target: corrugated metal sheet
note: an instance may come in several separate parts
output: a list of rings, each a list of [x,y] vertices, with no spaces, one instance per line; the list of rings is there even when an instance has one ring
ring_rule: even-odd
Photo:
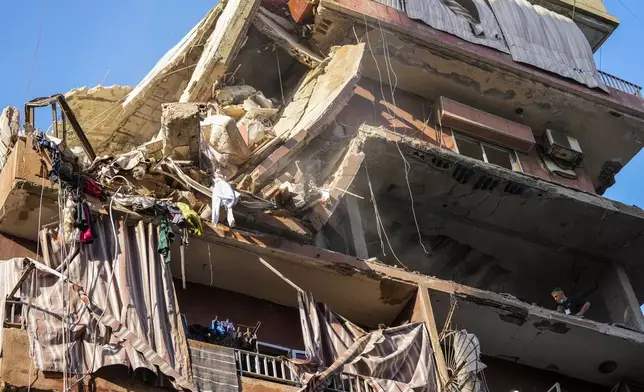
[[[494,48],[505,53],[510,53],[504,40],[502,32],[491,9],[487,5],[484,0],[471,0],[478,11],[480,22],[479,24],[471,24],[471,18],[462,17],[461,12],[454,12],[443,0],[406,0],[406,12],[410,18],[420,20],[434,28],[457,36],[467,41],[477,44],[483,45]]]
[[[606,90],[600,79],[595,65],[591,48],[586,38],[579,28],[571,19],[548,10],[540,6],[531,4],[525,0],[489,0],[490,5],[495,14],[509,47],[512,58],[516,61],[526,63],[577,81],[592,88],[598,87]]]
[[[380,3],[396,9],[400,11],[406,12],[406,9],[405,0],[375,0]]]

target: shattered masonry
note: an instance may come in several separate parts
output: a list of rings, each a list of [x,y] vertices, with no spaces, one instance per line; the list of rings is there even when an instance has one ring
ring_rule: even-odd
[[[615,175],[640,151],[644,133],[641,87],[597,70],[592,54],[619,24],[599,0],[581,0],[573,6],[565,0],[404,0],[228,0],[219,2],[134,86],[84,87],[27,102],[21,129],[20,110],[10,106],[0,113],[0,254],[0,310],[4,323],[0,340],[2,386],[19,389],[74,390],[77,381],[97,390],[291,391],[408,390],[433,392],[518,390],[583,392],[633,389],[644,382],[644,316],[638,308],[644,296],[644,211],[600,196],[616,181]],[[584,318],[558,310],[550,295],[555,286],[592,304]],[[51,111],[52,124],[36,124],[35,110]]]

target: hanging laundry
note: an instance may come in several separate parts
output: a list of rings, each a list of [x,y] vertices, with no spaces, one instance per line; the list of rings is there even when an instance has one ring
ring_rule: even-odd
[[[65,206],[63,212],[63,228],[65,241],[68,242],[72,239],[72,234],[74,229],[75,223],[75,208],[76,204],[70,196],[65,202]]]
[[[84,178],[84,184],[83,191],[84,193],[99,199],[103,196],[102,187],[102,186],[90,178]]]
[[[189,233],[199,236],[203,235],[203,230],[201,220],[198,214],[193,210],[185,203],[180,202],[175,204],[181,211],[187,223]]]
[[[80,232],[80,241],[85,244],[91,244],[98,237],[94,229],[91,214],[89,207],[86,203],[80,201],[81,219],[80,221],[82,226],[83,227],[79,226]]]
[[[185,226],[185,220],[182,211],[173,203],[166,201],[160,201],[155,205],[155,209],[158,215],[166,216],[169,219],[170,223],[183,227]]]
[[[131,208],[134,212],[144,212],[155,207],[156,201],[154,198],[145,196],[127,196],[119,194],[114,194],[113,199],[115,202],[122,206]]]
[[[159,238],[157,248],[157,252],[162,256],[164,263],[170,263],[171,259],[171,244],[173,243],[175,236],[168,219],[164,217],[161,222],[159,232]]]
[[[234,227],[235,221],[232,208],[236,203],[239,196],[239,193],[234,190],[227,182],[220,178],[216,178],[212,190],[212,203],[211,207],[212,213],[211,219],[213,224],[217,224],[219,221],[219,214],[222,206],[226,209],[227,215],[227,222],[230,227]]]

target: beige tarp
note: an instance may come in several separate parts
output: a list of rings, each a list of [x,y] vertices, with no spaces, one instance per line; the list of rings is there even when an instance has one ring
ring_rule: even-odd
[[[30,341],[30,353],[37,368],[44,371],[61,372],[65,370],[74,374],[92,373],[104,366],[116,364],[125,365],[134,369],[146,368],[155,373],[159,370],[174,379],[177,386],[192,389],[189,354],[169,266],[160,259],[156,249],[157,231],[153,225],[140,223],[134,227],[127,227],[121,222],[115,222],[116,237],[115,239],[109,217],[102,217],[95,224],[98,237],[91,245],[83,245],[82,252],[69,263],[69,268],[61,268],[61,272],[72,281],[83,287],[83,292],[69,289],[67,284],[54,274],[37,269],[34,292],[29,310],[24,305],[23,314],[27,320],[27,330]],[[59,267],[61,259],[57,244],[49,234],[43,239],[44,265],[53,268]],[[24,268],[20,263],[1,262],[5,287],[15,286]],[[26,303],[31,282],[29,278],[22,286],[19,294]],[[64,311],[63,300],[69,301],[69,311]]]

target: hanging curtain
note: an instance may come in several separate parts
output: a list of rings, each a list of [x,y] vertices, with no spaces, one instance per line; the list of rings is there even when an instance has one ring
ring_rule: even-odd
[[[66,371],[80,375],[94,372],[103,366],[119,364],[135,369],[145,368],[156,373],[160,371],[173,379],[177,388],[193,389],[189,353],[169,266],[160,260],[156,250],[157,230],[152,224],[139,223],[133,227],[128,227],[121,221],[114,221],[115,234],[109,217],[100,217],[95,223],[97,237],[92,244],[84,245],[80,254],[70,261],[67,267],[61,265],[60,249],[56,235],[41,233],[41,242],[44,254],[44,265],[54,269],[60,267],[61,272],[83,288],[81,292],[69,289],[67,284],[51,273],[37,269],[34,294],[29,311],[23,306],[23,315],[27,320],[27,330],[30,342],[30,354],[37,368],[43,371],[61,372],[65,369],[63,359],[66,354]],[[22,285],[20,294],[26,303],[30,285],[29,280]],[[68,302],[68,310],[64,309],[64,302]]]

